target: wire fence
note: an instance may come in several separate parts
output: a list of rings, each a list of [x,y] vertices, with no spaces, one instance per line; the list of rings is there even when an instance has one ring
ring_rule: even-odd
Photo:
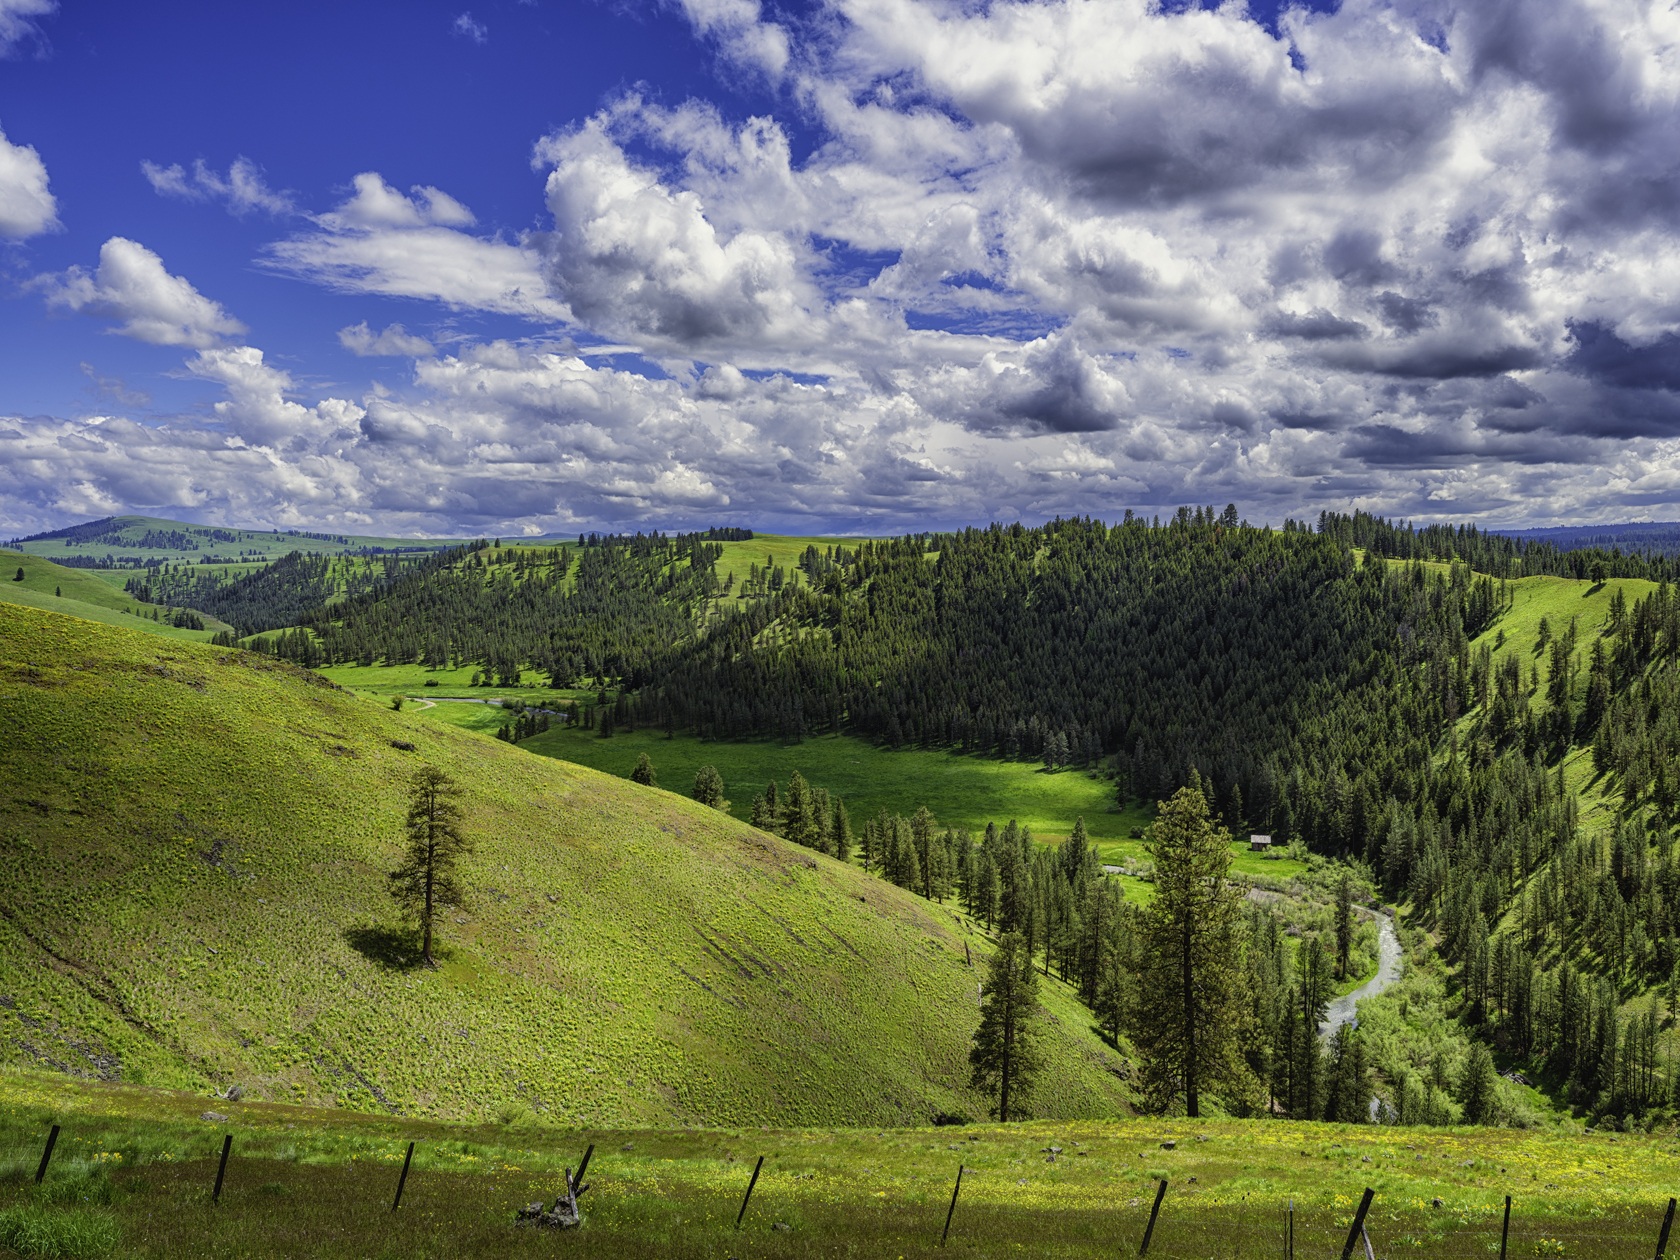
[[[1645,1219],[1585,1220],[1543,1213],[1511,1215],[1508,1226],[1502,1218],[1467,1221],[1446,1211],[1372,1212],[1358,1229],[1349,1211],[1310,1213],[1281,1204],[1210,1212],[1162,1209],[1151,1230],[1147,1210],[1023,1210],[982,1203],[956,1209],[945,1246],[955,1252],[975,1244],[1012,1240],[1057,1253],[1147,1257],[1152,1260],[1369,1260],[1427,1257],[1431,1260],[1515,1260],[1519,1257],[1565,1257],[1571,1260],[1601,1260],[1657,1257],[1667,1205],[1654,1204]],[[1680,1249],[1666,1254],[1680,1260]]]
[[[1197,1188],[1157,1180],[1151,1193],[1137,1194],[1132,1182],[1114,1204],[1093,1204],[1088,1186],[1077,1195],[1018,1204],[993,1176],[958,1166],[947,1189],[892,1198],[831,1200],[835,1217],[786,1193],[786,1183],[760,1177],[765,1160],[759,1156],[736,1190],[714,1185],[716,1219],[751,1232],[784,1215],[799,1215],[815,1233],[839,1226],[856,1242],[865,1234],[882,1246],[943,1249],[957,1255],[1009,1244],[1042,1255],[1144,1256],[1154,1260],[1389,1260],[1417,1256],[1435,1260],[1550,1257],[1584,1260],[1680,1257],[1680,1234],[1671,1240],[1677,1201],[1653,1202],[1646,1210],[1588,1208],[1571,1215],[1551,1204],[1528,1212],[1519,1201],[1505,1197],[1503,1210],[1424,1206],[1418,1198],[1393,1206],[1369,1188],[1358,1203],[1339,1196],[1328,1206],[1250,1196],[1235,1203],[1212,1200]],[[400,1210],[417,1144],[410,1142],[383,1193],[392,1213]],[[220,1201],[234,1139],[225,1135],[215,1166],[213,1201]],[[55,1123],[47,1136],[33,1180],[38,1184],[48,1175],[61,1129]],[[580,1194],[595,1147],[591,1144],[567,1186]]]

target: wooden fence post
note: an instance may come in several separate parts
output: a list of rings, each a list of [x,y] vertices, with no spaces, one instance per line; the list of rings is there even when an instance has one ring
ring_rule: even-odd
[[[1294,1217],[1295,1213],[1293,1197],[1289,1201],[1286,1235],[1286,1260],[1294,1260]]]
[[[1360,1241],[1363,1231],[1364,1221],[1374,1195],[1374,1189],[1366,1188],[1341,1256],[1341,1260],[1352,1260],[1354,1246]]]
[[[397,1211],[399,1207],[415,1147],[415,1143],[411,1141],[408,1145],[407,1151],[397,1187],[392,1210]]]
[[[1676,1210],[1676,1199],[1671,1197],[1668,1203],[1667,1210],[1660,1234],[1656,1254],[1657,1260],[1663,1260],[1665,1255],[1668,1241]]]
[[[1158,1213],[1168,1185],[1167,1179],[1163,1178],[1160,1182],[1143,1239],[1140,1248],[1139,1255],[1143,1256],[1147,1254]]]
[[[765,1157],[759,1156],[737,1217],[737,1229],[741,1226],[747,1206],[754,1188]]]
[[[47,1169],[61,1129],[58,1124],[53,1124],[51,1128],[35,1179],[38,1185],[43,1181]]]
[[[213,1202],[219,1202],[219,1196],[221,1192],[226,1168],[233,1140],[232,1135],[228,1133],[225,1137],[213,1193]]]
[[[947,1219],[941,1239],[941,1248],[945,1245],[954,1213],[963,1174],[963,1166],[959,1164],[959,1170],[948,1212]]]
[[[1507,1260],[1507,1248],[1512,1200],[1510,1195],[1505,1195],[1504,1215],[1500,1247],[1500,1260]]]
[[[581,1188],[585,1174],[593,1152],[594,1145],[592,1142],[587,1148],[575,1179],[577,1184],[580,1188],[579,1193],[581,1193]]]

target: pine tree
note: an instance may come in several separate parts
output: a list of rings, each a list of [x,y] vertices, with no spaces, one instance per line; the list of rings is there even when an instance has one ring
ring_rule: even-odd
[[[720,775],[716,768],[708,765],[701,768],[696,774],[693,791],[693,798],[702,804],[726,812],[730,803],[723,798],[724,785]]]
[[[1060,864],[1060,872],[1063,878],[1071,883],[1077,879],[1084,867],[1087,855],[1090,851],[1088,836],[1082,814],[1076,818],[1072,832],[1059,851]]]
[[[1459,1100],[1464,1109],[1464,1123],[1475,1125],[1489,1125],[1495,1121],[1498,1108],[1498,1078],[1491,1052],[1485,1044],[1476,1041],[1471,1047],[1461,1078],[1459,1089]]]
[[[1037,1073],[1042,1069],[1042,1057],[1037,1043],[1039,1017],[1038,982],[1024,938],[1015,933],[1004,933],[990,961],[986,978],[981,987],[981,1017],[970,1054],[971,1087],[999,1098],[993,1113],[1001,1122],[1030,1115],[1029,1102]]]
[[[638,755],[638,759],[630,777],[632,782],[649,787],[657,787],[657,778],[655,769],[648,755],[644,752]]]
[[[936,844],[934,833],[935,820],[925,806],[919,806],[911,821],[912,842],[915,848],[921,878],[917,891],[930,900],[934,899],[934,884],[937,874],[937,861],[934,851]]]
[[[814,804],[812,792],[803,776],[796,770],[791,775],[782,812],[783,825],[782,836],[805,847],[815,847],[815,827]]]
[[[1152,1106],[1164,1111],[1181,1095],[1189,1117],[1200,1116],[1202,1088],[1246,1088],[1246,1068],[1239,1051],[1246,1017],[1237,991],[1240,968],[1240,892],[1225,879],[1232,859],[1228,834],[1212,822],[1205,796],[1194,783],[1166,801],[1150,831],[1149,852],[1157,868],[1154,898],[1136,916],[1138,979],[1125,1023],[1143,1063],[1140,1085]]]
[[[462,830],[461,789],[446,773],[432,766],[418,771],[411,782],[406,823],[407,846],[403,865],[389,874],[392,895],[405,912],[417,918],[423,935],[422,958],[427,966],[436,966],[432,953],[434,925],[444,905],[464,906],[464,893],[455,876],[458,859],[472,851],[472,843]]]
[[[1345,980],[1349,973],[1351,949],[1354,933],[1354,925],[1352,905],[1352,887],[1350,875],[1344,872],[1338,885],[1335,912],[1335,931],[1337,943],[1338,976]]]

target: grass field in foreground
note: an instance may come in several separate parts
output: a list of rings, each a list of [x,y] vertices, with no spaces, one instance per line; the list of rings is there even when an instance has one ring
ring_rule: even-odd
[[[1497,1254],[1504,1194],[1514,1197],[1510,1256],[1620,1257],[1653,1254],[1664,1206],[1680,1176],[1674,1137],[1173,1119],[976,1125],[918,1129],[583,1129],[448,1125],[109,1087],[21,1073],[0,1078],[0,1211],[31,1202],[106,1221],[121,1233],[121,1257],[486,1257],[590,1254],[635,1257],[935,1256],[959,1163],[965,1170],[946,1251],[973,1257],[1135,1255],[1159,1178],[1170,1182],[1149,1254],[1164,1259],[1280,1255],[1285,1207],[1294,1199],[1298,1256],[1337,1256],[1364,1187],[1377,1192],[1366,1226],[1379,1256],[1464,1257]],[[583,1230],[577,1237],[527,1233],[510,1224],[516,1207],[554,1194],[587,1145],[594,1144]],[[44,1190],[29,1185],[48,1125],[64,1128]],[[235,1140],[220,1206],[208,1203],[223,1133]],[[390,1207],[407,1141],[418,1143],[400,1213]],[[757,1157],[766,1157],[741,1230],[734,1223]],[[228,1115],[226,1122],[198,1118],[207,1107]]]

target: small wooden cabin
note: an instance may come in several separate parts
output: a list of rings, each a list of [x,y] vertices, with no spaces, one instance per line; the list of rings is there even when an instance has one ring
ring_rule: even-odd
[[[1249,840],[1251,852],[1268,852],[1273,841],[1270,835],[1251,834]]]

